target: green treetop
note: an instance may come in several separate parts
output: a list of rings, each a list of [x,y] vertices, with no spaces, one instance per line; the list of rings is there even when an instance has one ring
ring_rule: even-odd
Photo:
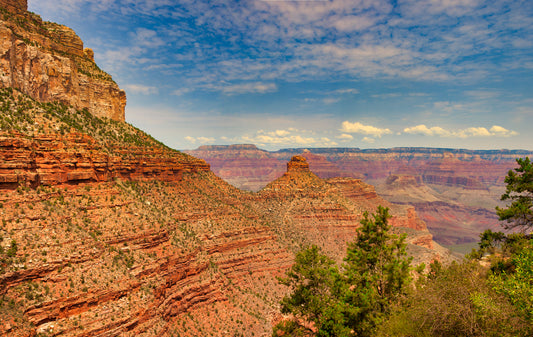
[[[506,186],[506,192],[502,195],[501,200],[510,200],[513,202],[505,208],[501,208],[497,207],[497,213],[500,219],[508,222],[504,227],[508,229],[518,229],[522,232],[526,233],[533,229],[533,164],[527,156],[525,159],[519,158],[517,160],[519,167],[509,171],[505,179]]]

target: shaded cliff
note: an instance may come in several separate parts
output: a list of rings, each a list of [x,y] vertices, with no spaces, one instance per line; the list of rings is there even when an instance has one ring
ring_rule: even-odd
[[[0,87],[11,87],[19,90],[40,102],[50,102],[59,101],[79,109],[85,108],[95,116],[108,118],[119,121],[124,121],[124,114],[126,102],[126,95],[112,79],[110,75],[101,70],[95,63],[92,50],[84,48],[82,40],[78,37],[72,29],[58,24],[43,21],[38,15],[27,12],[27,2],[22,0],[0,0]]]

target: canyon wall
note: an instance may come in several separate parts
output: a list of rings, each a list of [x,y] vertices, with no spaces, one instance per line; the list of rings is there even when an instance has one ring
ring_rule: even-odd
[[[0,0],[0,5],[3,6],[13,12],[14,12],[18,11],[23,12],[27,11],[28,7],[27,4],[27,0],[2,0],[1,2]]]
[[[288,149],[271,152],[248,147],[245,155],[237,146],[206,146],[186,152],[203,159],[212,165],[212,170],[225,180],[240,188],[255,190],[248,185],[246,176],[253,174],[256,188],[261,188],[271,181],[270,176],[282,176],[283,168],[280,164],[297,154],[306,158],[311,170],[321,178],[340,177],[357,178],[376,186],[378,193],[395,204],[411,205],[425,222],[437,242],[448,245],[477,242],[479,233],[486,229],[501,230],[501,226],[495,213],[495,207],[503,205],[499,199],[505,188],[504,180],[508,171],[516,167],[516,158],[528,156],[533,157],[533,152],[520,150],[474,150],[419,148],[400,148],[365,150],[350,148],[299,149]],[[255,156],[255,160],[246,160],[250,156]],[[238,165],[245,160],[245,166]],[[269,173],[262,176],[262,172]]]
[[[113,154],[104,152],[94,139],[86,135],[78,133],[72,133],[64,136],[58,135],[43,135],[28,139],[20,135],[0,137],[0,189],[15,189],[22,185],[32,186],[73,184],[97,182],[106,182],[118,178],[137,181],[142,180],[180,181],[185,173],[209,172],[209,165],[202,160],[185,160],[178,155],[170,156],[162,150],[153,149],[148,153],[144,149],[134,146],[113,148]]]
[[[283,164],[295,155],[301,155],[307,159],[312,171],[322,178],[341,177],[352,177],[378,184],[382,183],[392,174],[412,175],[423,183],[476,190],[483,190],[495,186],[503,186],[507,171],[516,167],[516,157],[533,156],[533,152],[517,150],[501,150],[485,151],[449,149],[417,148],[401,148],[366,150],[351,148],[287,149],[269,153],[249,144],[244,152],[238,144],[228,146],[203,146],[195,150],[185,151],[190,154],[211,163],[213,171],[224,179],[231,180],[234,185],[240,188],[245,188],[244,183],[248,175],[255,174],[256,183],[265,185],[272,180],[268,178],[274,175],[281,176],[283,172]],[[248,157],[254,159],[246,161]]]
[[[124,121],[125,117],[126,94],[112,79],[110,75],[104,72],[95,64],[92,50],[84,48],[83,43],[72,29],[58,24],[42,21],[38,15],[27,12],[27,1],[0,0],[0,87],[10,87],[18,89],[33,98],[41,102],[59,101],[80,109],[86,109],[96,116]]]

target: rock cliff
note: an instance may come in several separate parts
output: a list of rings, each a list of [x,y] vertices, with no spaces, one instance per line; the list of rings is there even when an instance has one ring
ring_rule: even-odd
[[[41,102],[49,102],[58,101],[80,109],[85,108],[95,116],[108,118],[119,121],[124,121],[125,117],[126,94],[117,85],[108,74],[104,72],[95,64],[92,50],[84,49],[83,42],[70,28],[58,24],[42,21],[38,15],[27,12],[27,2],[14,0],[0,0],[0,87],[10,87],[18,89],[33,98]]]
[[[257,191],[263,187],[269,182],[278,178],[284,173],[285,163],[273,157],[266,151],[258,149],[255,145],[245,144],[240,145],[218,146],[201,146],[195,151],[186,152],[198,158],[209,158],[212,171],[217,175],[221,177],[229,183],[244,190]]]
[[[211,173],[204,162],[165,148],[119,123],[110,129],[89,114],[77,121],[88,134],[72,132],[61,135],[62,126],[60,122],[81,114],[51,109],[41,112],[50,114],[52,128],[45,128],[42,135],[35,135],[29,124],[18,122],[26,131],[4,131],[0,155],[4,190],[0,190],[0,243],[2,247],[0,279],[0,317],[0,335],[31,336],[38,334],[53,336],[168,336],[239,335],[245,331],[246,336],[269,334],[278,312],[278,304],[285,290],[277,280],[292,263],[294,253],[304,244],[317,243],[338,259],[343,255],[346,242],[352,240],[364,210],[372,211],[380,204],[392,206],[394,216],[391,220],[397,233],[408,233],[409,251],[414,254],[417,262],[451,258],[447,252],[435,243],[412,209],[389,204],[378,196],[372,187],[357,179],[341,178],[324,181],[311,172],[304,157],[296,157],[287,164],[287,172],[260,192],[253,194],[236,189]],[[39,125],[47,125],[47,118],[39,119],[41,105],[25,110]],[[114,160],[108,152],[112,147],[125,149]],[[8,101],[14,104],[26,104],[31,98],[20,97]],[[121,130],[122,139],[109,138],[113,131]],[[172,170],[178,167],[181,175]]]

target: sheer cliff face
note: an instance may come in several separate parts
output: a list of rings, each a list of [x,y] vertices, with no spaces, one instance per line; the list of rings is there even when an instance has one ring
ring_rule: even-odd
[[[0,0],[0,4],[11,11],[27,11],[27,0],[2,0],[1,2]]]
[[[126,95],[112,79],[110,75],[100,70],[94,62],[92,50],[83,48],[83,42],[70,28],[60,25],[42,21],[40,17],[27,11],[27,1],[5,0],[0,0],[0,87],[13,87],[41,102],[59,101],[79,109],[86,109],[94,115],[124,122],[124,114],[126,102]]]

